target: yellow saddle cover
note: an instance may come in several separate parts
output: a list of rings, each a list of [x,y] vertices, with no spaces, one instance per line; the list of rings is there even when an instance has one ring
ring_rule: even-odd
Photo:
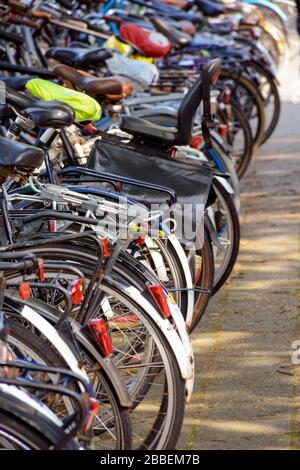
[[[69,89],[49,81],[37,78],[29,80],[26,85],[26,89],[41,100],[46,101],[56,100],[67,104],[74,109],[76,120],[81,121],[96,121],[100,119],[101,115],[101,107],[97,101],[91,97],[81,92]]]

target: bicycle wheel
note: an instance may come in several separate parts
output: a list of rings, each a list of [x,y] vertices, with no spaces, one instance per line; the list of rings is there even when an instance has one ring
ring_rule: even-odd
[[[131,432],[130,415],[129,410],[120,406],[103,373],[95,367],[95,363],[87,352],[83,351],[84,358],[83,365],[92,383],[98,383],[96,397],[101,404],[101,410],[99,415],[95,417],[93,425],[93,431],[89,432],[88,436],[80,435],[79,440],[92,449],[102,450],[125,449],[131,449]],[[14,320],[10,318],[10,330],[7,343],[11,351],[19,357],[39,363],[55,367],[65,368],[66,364],[64,360],[50,344],[46,339],[39,336],[32,331],[32,326],[20,319],[20,323],[15,316]],[[66,412],[66,408],[73,408],[71,403],[64,403],[61,398],[59,401],[55,400],[52,405],[56,413],[63,417]],[[6,305],[6,314],[9,318],[9,309]]]
[[[258,76],[258,82],[261,93],[264,100],[265,111],[266,115],[266,123],[264,135],[262,140],[261,145],[267,141],[270,137],[274,131],[278,123],[280,116],[281,102],[277,86],[273,78],[270,73],[257,63],[253,63],[251,67]]]
[[[219,240],[223,246],[224,250],[222,251],[214,247],[215,270],[214,283],[212,291],[212,296],[221,288],[228,278],[235,264],[239,252],[240,234],[240,227],[238,215],[233,201],[231,195],[227,193],[222,184],[217,179],[213,179],[213,187],[216,197],[215,201],[209,208],[211,219],[215,227]]]
[[[107,318],[109,331],[112,339],[113,351],[113,359],[124,379],[131,398],[134,403],[134,408],[130,414],[132,426],[134,448],[172,449],[177,441],[181,428],[185,405],[185,382],[182,378],[175,356],[159,327],[151,318],[151,314],[143,308],[143,299],[138,303],[139,291],[135,289],[134,299],[129,294],[132,289],[132,285],[125,283],[123,276],[113,274],[113,278],[105,279],[99,288],[105,295],[103,302],[97,304],[97,309],[93,313],[93,318]],[[68,247],[57,244],[31,248],[31,251],[48,260],[60,260],[63,254],[64,259],[75,264],[85,274],[87,283],[94,272],[96,263],[95,253],[88,248],[74,244],[73,250],[70,243]],[[55,282],[68,282],[68,274],[64,274],[62,269],[58,276],[56,270],[52,272],[48,267],[44,274],[47,280],[55,279]],[[88,374],[97,395],[97,383],[94,383],[92,375]],[[91,372],[95,369],[95,363],[91,363]]]
[[[245,115],[240,106],[236,103],[232,102],[230,115],[224,113],[225,111],[219,112],[218,116],[222,123],[228,124],[225,140],[232,148],[232,152],[230,152],[230,156],[234,164],[239,179],[242,178],[250,165],[253,153],[253,142],[251,128]]]
[[[123,373],[129,391],[134,403],[134,409],[131,414],[133,430],[133,447],[141,449],[173,449],[178,439],[181,429],[184,414],[185,402],[184,384],[173,352],[159,328],[146,311],[136,304],[123,292],[119,292],[111,285],[101,286],[106,293],[106,297],[114,314],[110,322],[110,329],[113,341],[113,350],[116,365]],[[130,324],[129,318],[135,320]]]
[[[33,410],[22,401],[22,406],[17,407],[15,412],[3,410],[3,402],[5,398],[0,389],[0,450],[48,450],[63,437],[63,431],[56,425],[34,410],[34,418],[32,418]],[[75,450],[80,448],[75,442],[71,441],[64,448],[64,450]],[[56,440],[45,437],[48,435],[56,436]],[[10,395],[9,400],[13,399]]]
[[[222,69],[220,79],[226,79],[226,84],[229,84],[231,88],[233,101],[242,109],[250,125],[253,141],[253,152],[255,153],[264,138],[266,117],[265,115],[264,104],[262,97],[258,88],[249,78],[230,70]]]
[[[191,270],[193,274],[195,291],[195,303],[192,320],[190,325],[187,325],[191,333],[204,315],[213,291],[214,273],[214,259],[212,246],[209,232],[205,226],[204,228],[204,238],[201,250],[198,250],[194,253],[189,252],[188,256],[190,261]]]

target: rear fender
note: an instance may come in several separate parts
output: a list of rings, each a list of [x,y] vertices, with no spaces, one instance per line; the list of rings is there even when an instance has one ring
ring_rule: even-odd
[[[167,318],[163,318],[161,315],[153,306],[136,288],[124,283],[123,286],[118,278],[118,280],[111,276],[107,276],[107,280],[109,277],[109,282],[117,288],[122,289],[126,294],[135,304],[139,305],[148,313],[150,317],[159,328],[174,353],[183,379],[192,379],[194,374],[193,367],[193,360],[192,362],[187,353],[180,337],[174,327]]]
[[[55,314],[56,309],[51,309],[51,306],[45,304],[37,299],[30,298],[26,300],[26,304],[22,311],[22,315],[49,339],[66,362],[72,371],[78,374],[89,382],[88,376],[83,369],[79,367],[77,359],[60,336],[57,331],[51,324],[57,322],[57,314]],[[132,407],[132,402],[123,380],[118,370],[110,358],[104,358],[91,341],[80,329],[79,325],[73,322],[72,325],[75,336],[78,342],[87,349],[99,364],[108,381],[110,382],[117,398],[122,406],[128,408]],[[17,302],[24,305],[22,301],[9,294]],[[33,306],[30,309],[29,305]]]

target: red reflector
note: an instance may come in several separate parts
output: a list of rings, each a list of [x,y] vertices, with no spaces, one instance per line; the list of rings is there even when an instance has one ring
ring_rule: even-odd
[[[220,135],[222,138],[223,140],[226,137],[227,133],[228,126],[225,124],[220,124],[219,131]]]
[[[55,229],[55,227],[54,220],[49,220],[48,223],[48,228],[49,232],[53,233]]]
[[[19,285],[18,292],[19,290],[19,295],[22,300],[27,300],[30,296],[30,287],[28,283],[24,282],[23,282]]]
[[[125,323],[138,322],[139,320],[137,316],[135,315],[130,315],[126,316],[123,316],[114,318],[112,321],[114,323]]]
[[[228,87],[227,87],[224,94],[223,101],[224,104],[229,104],[231,103],[231,99],[232,93],[230,88]]]
[[[0,377],[15,379],[18,377],[19,373],[19,369],[13,367],[3,366],[5,367],[0,367]],[[16,358],[5,346],[0,346],[0,361],[5,362],[13,362],[17,359]]]
[[[73,305],[78,305],[82,302],[83,298],[83,279],[81,278],[77,278],[72,281],[69,286],[68,291],[69,294],[71,298]]]
[[[202,144],[203,138],[203,137],[199,135],[200,136],[193,136],[192,140],[191,145],[192,148],[199,149],[201,142]]]
[[[84,426],[83,431],[85,431],[89,430],[93,422],[96,415],[99,414],[100,410],[101,407],[99,402],[95,399],[94,398],[90,398],[89,403],[89,416],[87,421]]]
[[[144,244],[145,240],[143,237],[139,236],[136,240],[136,244],[138,245],[142,245]]]
[[[201,275],[202,271],[201,268],[197,270],[196,278],[195,281],[196,286],[200,280]]]
[[[40,282],[44,282],[45,279],[44,274],[44,263],[42,258],[38,258],[39,275]]]
[[[148,285],[148,288],[159,308],[164,317],[166,318],[170,317],[171,313],[166,299],[166,296],[162,287],[160,284],[156,284],[158,285]]]
[[[105,357],[109,356],[112,352],[112,343],[109,335],[107,331],[105,323],[103,319],[93,319],[88,322],[88,327],[93,335],[94,338],[104,356]]]
[[[219,70],[218,72],[217,72],[212,76],[211,80],[211,84],[214,85],[216,84],[219,78],[220,72]]]
[[[106,238],[102,238],[101,240],[103,252],[103,256],[106,258],[110,257],[111,253],[109,240]]]
[[[116,182],[115,187],[115,188],[117,192],[121,192],[122,191],[122,187],[123,187],[121,182]]]

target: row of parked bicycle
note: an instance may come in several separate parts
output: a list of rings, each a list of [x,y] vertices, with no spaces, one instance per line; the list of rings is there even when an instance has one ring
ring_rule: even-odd
[[[234,266],[239,250],[239,183],[258,148],[272,136],[281,112],[275,72],[287,49],[286,15],[290,13],[290,2],[279,2],[286,10],[268,1],[156,0],[99,0],[8,1],[0,4],[0,172],[1,180],[0,203],[0,311],[0,447],[7,449],[174,449],[179,438],[186,404],[192,395],[195,366],[189,334],[198,324],[212,296],[224,285]]]

